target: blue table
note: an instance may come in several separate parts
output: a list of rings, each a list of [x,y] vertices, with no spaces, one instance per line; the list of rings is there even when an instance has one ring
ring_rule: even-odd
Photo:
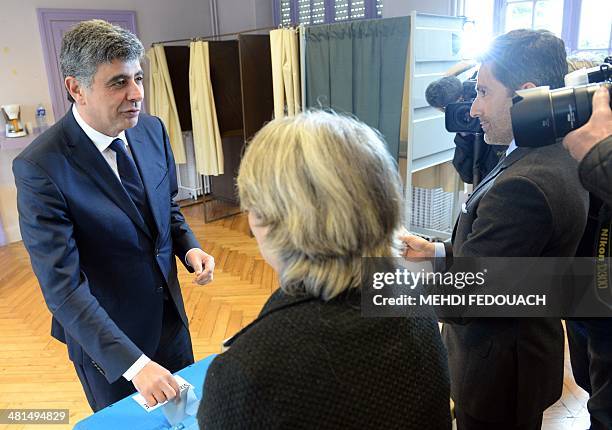
[[[171,429],[170,425],[164,416],[161,407],[147,413],[143,408],[132,399],[133,394],[99,411],[91,416],[80,421],[75,425],[74,429],[81,430],[154,430]],[[211,355],[181,370],[176,373],[193,385],[198,399],[202,399],[202,388],[209,365],[216,355]],[[195,417],[190,417],[182,423],[183,427],[179,426],[174,428],[192,428],[196,423]]]

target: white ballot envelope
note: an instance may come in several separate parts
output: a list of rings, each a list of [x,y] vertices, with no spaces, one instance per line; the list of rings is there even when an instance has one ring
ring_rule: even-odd
[[[193,386],[190,385],[186,390],[182,390],[180,394],[180,398],[166,403],[162,407],[162,411],[170,424],[170,425],[174,426],[184,421],[188,416],[196,416],[199,405],[199,401],[196,396]]]
[[[144,409],[148,412],[150,412],[164,405],[164,414],[172,426],[183,420],[188,415],[195,415],[199,404],[193,385],[188,382],[178,375],[174,376],[179,386],[180,392],[179,396],[171,401],[167,401],[163,403],[159,403],[154,406],[148,406],[143,396],[139,393],[138,393],[131,397]],[[181,419],[173,423],[170,419],[175,420],[180,416]]]

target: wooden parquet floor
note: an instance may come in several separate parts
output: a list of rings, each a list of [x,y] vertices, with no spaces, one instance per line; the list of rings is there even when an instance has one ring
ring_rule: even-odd
[[[28,429],[39,430],[47,427],[57,430],[71,428],[74,424],[92,413],[88,405],[73,367],[68,358],[65,346],[50,336],[50,314],[46,306],[23,244],[19,242],[0,248],[0,333],[2,337],[0,352],[0,408],[66,408],[70,410],[70,425],[0,425],[0,429],[15,430]],[[255,239],[250,237],[247,219],[242,215],[205,224],[202,204],[182,209],[189,223],[205,250],[215,257],[216,265],[214,282],[206,287],[193,284],[193,276],[179,264],[179,278],[184,296],[196,361],[220,350],[221,342],[235,333],[254,319],[269,296],[279,285],[273,271],[260,256]]]
[[[22,243],[18,242],[0,248],[0,334],[2,339],[0,349],[0,408],[67,408],[70,412],[70,425],[0,425],[0,429],[13,430],[67,429],[91,413],[64,345],[50,337],[50,314],[45,304]],[[182,210],[205,250],[217,259],[214,284],[200,287],[192,283],[193,277],[179,263],[179,275],[188,315],[196,361],[220,350],[221,341],[232,335],[253,320],[272,291],[278,288],[278,281],[273,271],[260,256],[255,239],[250,236],[246,217],[241,215],[205,224],[202,205],[194,205]],[[566,353],[566,373],[563,398],[547,411],[543,428],[549,430],[588,429],[588,416],[585,410],[586,394],[574,384]]]

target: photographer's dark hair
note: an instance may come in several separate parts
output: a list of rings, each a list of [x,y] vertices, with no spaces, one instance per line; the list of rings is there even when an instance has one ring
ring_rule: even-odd
[[[479,58],[480,62],[490,64],[492,72],[496,79],[510,90],[516,90],[526,82],[531,82],[538,86],[548,86],[552,89],[564,87],[564,77],[568,71],[564,42],[552,33],[546,30],[533,30],[521,29],[511,31],[495,38],[487,52]]]

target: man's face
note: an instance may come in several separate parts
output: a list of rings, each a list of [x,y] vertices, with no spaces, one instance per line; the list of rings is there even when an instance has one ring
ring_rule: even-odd
[[[484,138],[486,143],[490,144],[505,145],[509,145],[513,138],[510,110],[512,103],[512,98],[508,89],[493,76],[490,65],[485,63],[480,67],[477,82],[477,96],[471,107],[470,116],[479,118],[485,134]]]
[[[121,131],[133,127],[137,124],[142,102],[144,96],[143,83],[143,73],[138,60],[126,62],[115,60],[110,63],[105,63],[98,66],[90,87],[80,87],[80,97],[76,98],[78,111],[86,122],[99,132],[112,137],[117,136]]]

